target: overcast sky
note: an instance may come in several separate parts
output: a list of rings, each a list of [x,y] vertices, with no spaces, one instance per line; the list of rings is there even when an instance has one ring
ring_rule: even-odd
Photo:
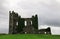
[[[31,17],[33,15],[38,14],[39,28],[39,29],[43,28],[47,28],[49,25],[51,28],[52,35],[53,34],[60,34],[60,0],[0,0],[0,33],[8,33],[9,25],[9,11],[11,10],[12,11],[13,10],[23,17],[27,18],[25,17]]]

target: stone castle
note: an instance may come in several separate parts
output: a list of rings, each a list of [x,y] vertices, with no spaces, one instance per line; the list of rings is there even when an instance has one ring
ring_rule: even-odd
[[[19,14],[13,11],[11,11],[13,12],[9,11],[9,34],[51,34],[51,31],[49,26],[47,29],[42,29],[38,30],[38,16],[37,15],[33,16],[30,18],[21,18],[21,16],[17,15]]]

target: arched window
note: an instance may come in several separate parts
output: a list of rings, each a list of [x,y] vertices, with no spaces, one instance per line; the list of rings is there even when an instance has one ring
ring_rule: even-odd
[[[24,33],[27,34],[27,32]]]
[[[31,20],[31,24],[32,26],[32,22]]]
[[[18,25],[18,22],[16,22],[16,25]]]
[[[25,24],[26,27],[27,25],[27,21],[26,20],[24,24]]]
[[[45,34],[47,33],[45,32],[44,32]]]

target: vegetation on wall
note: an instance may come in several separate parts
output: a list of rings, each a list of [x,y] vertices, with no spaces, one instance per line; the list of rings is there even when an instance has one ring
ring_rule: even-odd
[[[34,28],[38,29],[38,19],[37,15],[33,16],[32,17],[32,26],[34,26]]]
[[[18,19],[18,32],[19,32],[23,31],[24,23],[24,19],[20,19],[22,18],[20,16]]]

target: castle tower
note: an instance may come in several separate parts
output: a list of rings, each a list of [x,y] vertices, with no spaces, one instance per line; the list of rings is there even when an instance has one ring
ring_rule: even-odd
[[[32,26],[34,26],[34,28],[38,30],[38,16],[36,15],[34,16],[32,16]]]
[[[12,14],[11,11],[9,11],[9,34],[13,34],[17,33],[17,29],[18,23],[18,14],[13,11],[12,10]]]

